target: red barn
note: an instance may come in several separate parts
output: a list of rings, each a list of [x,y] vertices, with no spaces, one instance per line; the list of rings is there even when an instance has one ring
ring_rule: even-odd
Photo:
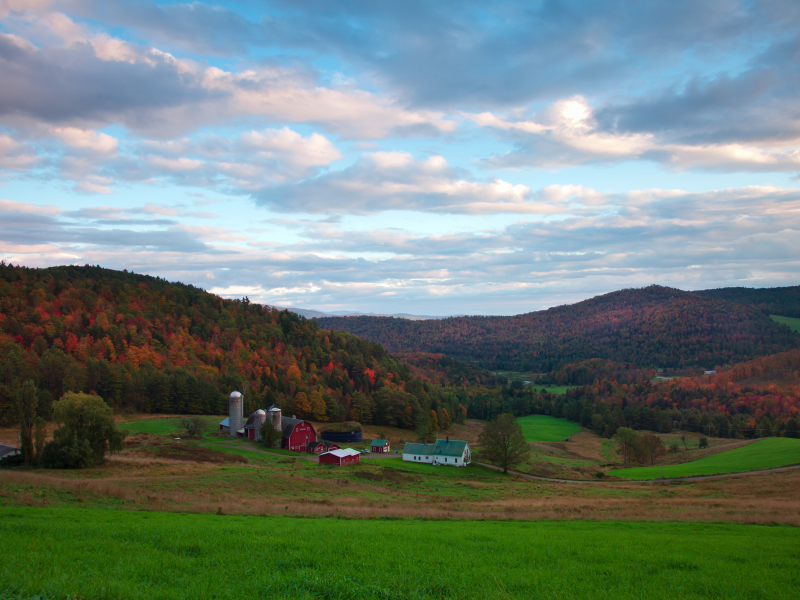
[[[318,461],[322,464],[330,464],[340,466],[344,466],[359,463],[360,452],[349,448],[345,449],[335,450],[321,454]]]
[[[313,442],[317,440],[317,435],[313,426],[309,423],[300,419],[282,417],[281,424],[283,435],[282,447],[293,451],[302,452],[309,442]]]

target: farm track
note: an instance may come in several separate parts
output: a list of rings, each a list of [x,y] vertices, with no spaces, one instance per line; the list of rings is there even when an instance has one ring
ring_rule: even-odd
[[[642,483],[650,484],[657,483],[683,482],[719,479],[735,477],[766,474],[790,470],[800,469],[800,465],[789,466],[742,472],[711,475],[693,476],[674,478],[670,478],[642,480],[625,479],[615,480],[582,480],[550,478],[532,475],[515,471],[509,470],[508,474],[528,479],[556,483],[568,483],[598,485],[607,484]],[[494,470],[501,471],[501,468],[485,463],[476,462],[474,463]]]

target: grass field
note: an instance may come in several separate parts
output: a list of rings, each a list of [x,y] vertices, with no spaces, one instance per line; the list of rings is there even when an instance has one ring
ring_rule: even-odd
[[[119,423],[118,426],[132,433],[147,433],[157,435],[180,434],[185,432],[180,423],[181,417],[169,417],[167,418],[159,418],[145,419],[127,422]],[[206,430],[212,429],[216,430],[221,419],[217,417],[202,417]]]
[[[0,508],[0,533],[6,549],[0,568],[0,596],[94,599],[225,599],[272,598],[357,600],[535,598],[796,598],[800,552],[795,528],[720,524],[585,522],[533,522],[363,521],[274,517],[243,517],[80,509],[17,508]]]
[[[377,459],[369,464],[375,464],[380,466],[403,470],[416,473],[455,478],[486,477],[503,477],[503,474],[495,470],[479,465],[473,463],[465,467],[434,466],[430,464],[418,463],[403,461],[402,458],[393,458],[389,459]]]
[[[561,419],[545,415],[529,415],[529,416],[518,418],[517,421],[520,425],[527,441],[532,442],[538,442],[561,441],[566,439],[571,435],[579,432],[580,428],[578,424],[565,419]]]
[[[785,324],[795,331],[800,333],[800,318],[786,317],[785,316],[771,315],[772,319],[780,323]]]
[[[566,394],[567,389],[573,389],[582,386],[548,386],[544,387],[536,387],[536,390],[539,391],[543,390],[548,393],[552,394],[561,395]]]
[[[674,465],[663,466],[663,474],[665,478],[742,472],[759,469],[783,466],[800,463],[800,439],[784,438],[769,438],[695,461]],[[612,470],[609,474],[632,479],[656,479],[662,477],[662,466],[654,466]]]

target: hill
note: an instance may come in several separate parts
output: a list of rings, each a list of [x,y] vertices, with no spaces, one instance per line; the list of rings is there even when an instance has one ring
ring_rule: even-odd
[[[714,289],[691,292],[693,294],[703,297],[718,299],[756,307],[767,314],[791,317],[800,317],[800,285],[790,287],[762,288],[751,288],[739,287]]]
[[[353,420],[390,426],[413,427],[421,414],[437,413],[440,424],[463,417],[464,411],[457,397],[441,387],[412,376],[407,366],[376,344],[346,333],[321,330],[317,323],[290,312],[244,301],[226,300],[195,287],[154,277],[87,266],[66,266],[40,270],[0,264],[0,424],[14,421],[13,398],[25,379],[33,379],[40,391],[40,413],[47,417],[50,405],[66,391],[95,392],[119,409],[163,413],[226,414],[228,393],[236,388],[245,394],[246,411],[277,403],[288,413],[320,420]]]
[[[317,320],[321,327],[345,331],[381,344],[391,352],[437,352],[492,370],[547,372],[566,364],[592,358],[608,359],[633,365],[676,368],[691,367],[711,369],[715,366],[744,361],[797,347],[800,342],[800,335],[773,321],[757,308],[724,300],[657,286],[640,289],[628,289],[596,297],[579,303],[511,317],[456,317],[432,321],[419,321],[367,316],[322,318]]]

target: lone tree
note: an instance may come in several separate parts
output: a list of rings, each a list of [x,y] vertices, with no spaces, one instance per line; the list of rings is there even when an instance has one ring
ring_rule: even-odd
[[[43,460],[45,466],[57,468],[81,468],[103,463],[106,451],[116,452],[122,449],[126,433],[115,426],[113,418],[113,410],[98,396],[80,393],[69,392],[53,405],[55,421],[58,426],[54,433],[54,439],[44,447]]]
[[[262,440],[267,448],[275,448],[280,446],[282,439],[282,431],[276,430],[271,422],[268,418],[262,425],[259,431]]]
[[[523,431],[513,415],[504,413],[486,425],[478,438],[478,443],[481,449],[481,453],[491,464],[503,468],[503,472],[507,473],[509,468],[521,463],[530,457],[530,448],[524,437]]]
[[[33,429],[36,422],[36,415],[38,403],[38,396],[34,381],[27,380],[17,394],[17,407],[20,423],[20,444],[23,457],[25,464],[30,466],[37,462],[35,454]]]
[[[186,430],[188,436],[193,437],[204,429],[205,424],[205,420],[197,416],[192,416],[190,417],[183,417],[180,423],[181,427]]]
[[[634,457],[638,438],[638,434],[632,429],[624,427],[619,427],[614,437],[618,440],[617,452],[622,457],[624,465],[628,465]]]

